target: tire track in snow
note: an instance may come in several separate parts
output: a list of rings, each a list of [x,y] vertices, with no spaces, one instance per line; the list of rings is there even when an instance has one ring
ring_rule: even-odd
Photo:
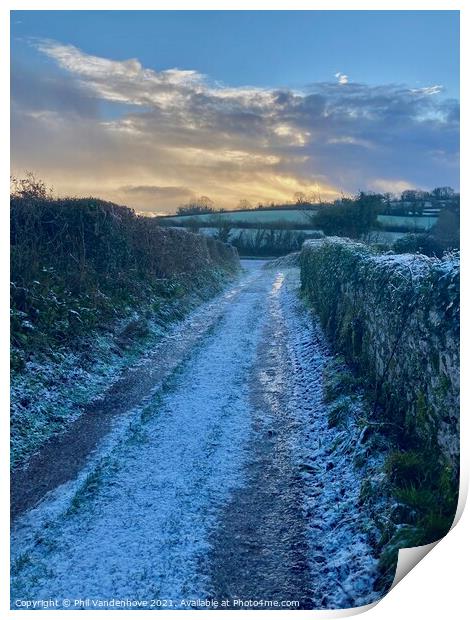
[[[290,395],[288,336],[279,300],[284,283],[285,273],[278,272],[268,299],[267,318],[258,347],[256,363],[250,385],[250,401],[253,409],[254,431],[249,448],[250,459],[246,465],[246,485],[234,492],[224,511],[214,535],[206,569],[212,576],[212,590],[214,597],[227,599],[232,602],[231,609],[241,608],[236,600],[257,601],[256,608],[270,608],[273,601],[298,601],[297,609],[312,609],[314,579],[309,569],[308,548],[302,511],[303,486],[296,463],[303,429],[296,410],[289,407]]]

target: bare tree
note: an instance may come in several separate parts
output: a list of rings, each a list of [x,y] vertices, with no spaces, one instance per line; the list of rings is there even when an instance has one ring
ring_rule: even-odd
[[[215,210],[215,204],[209,197],[205,196],[200,197],[192,200],[188,203],[179,207],[177,211],[177,215],[191,215],[207,213],[213,213]]]
[[[307,196],[304,192],[298,191],[296,192],[295,192],[293,197],[296,204],[305,204],[307,201]]]
[[[241,199],[238,204],[237,207],[237,209],[242,210],[249,210],[253,209],[253,207],[251,203],[246,199]]]
[[[36,177],[33,172],[27,171],[24,178],[20,179],[10,175],[10,194],[15,197],[29,199],[52,199],[53,195],[52,188],[48,188],[44,182]]]

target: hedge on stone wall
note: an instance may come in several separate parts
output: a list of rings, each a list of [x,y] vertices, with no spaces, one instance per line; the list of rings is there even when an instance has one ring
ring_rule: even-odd
[[[28,283],[37,278],[45,279],[47,271],[57,273],[66,280],[69,287],[80,293],[98,283],[100,288],[116,286],[116,281],[121,280],[126,287],[137,279],[163,278],[185,273],[193,273],[210,266],[232,263],[235,267],[238,262],[237,252],[231,246],[175,228],[162,228],[154,218],[137,215],[132,209],[94,198],[38,199],[12,197],[10,203],[11,225],[11,265],[12,279],[18,283]]]
[[[441,456],[457,472],[459,445],[459,259],[457,253],[440,260],[418,255],[376,254],[365,245],[338,238],[329,238],[325,240],[305,242],[300,257],[302,287],[316,311],[329,337],[366,380],[375,403],[376,413],[399,430],[404,448],[411,448],[414,441],[421,446],[437,446]]]
[[[225,276],[239,268],[238,253],[233,247],[210,238],[174,228],[162,228],[156,219],[137,215],[132,209],[94,198],[58,199],[13,196],[10,201],[11,215],[11,314],[12,368],[20,371],[30,356],[40,351],[48,353],[70,344],[76,337],[88,334],[96,328],[105,328],[117,318],[144,311],[159,317],[166,300],[173,300],[186,293],[197,292],[221,282]]]

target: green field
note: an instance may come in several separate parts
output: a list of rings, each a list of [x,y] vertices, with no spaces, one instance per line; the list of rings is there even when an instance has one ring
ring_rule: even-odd
[[[243,227],[244,224],[249,226],[274,227],[278,224],[281,229],[285,224],[296,225],[302,228],[309,227],[313,228],[312,219],[316,212],[315,210],[294,209],[257,209],[242,211],[231,211],[219,213],[209,213],[197,215],[173,216],[160,217],[161,223],[165,225],[186,226],[190,227],[197,223],[203,226],[216,226],[223,223],[229,223],[236,227]],[[409,231],[422,231],[429,230],[437,221],[437,217],[425,216],[386,215],[382,214],[377,217],[380,226],[386,229]]]
[[[282,223],[297,224],[302,225],[311,224],[311,217],[317,212],[313,210],[291,209],[255,209],[257,210],[233,211],[218,213],[210,213],[198,215],[192,215],[164,217],[160,219],[167,224],[173,223],[176,225],[183,226],[190,221],[196,220],[202,223],[211,222],[215,220],[239,224],[241,223],[266,225],[271,224]]]
[[[378,222],[384,227],[403,228],[403,230],[408,229],[415,231],[423,231],[428,230],[436,224],[438,218],[431,216],[410,216],[388,215],[378,215]]]

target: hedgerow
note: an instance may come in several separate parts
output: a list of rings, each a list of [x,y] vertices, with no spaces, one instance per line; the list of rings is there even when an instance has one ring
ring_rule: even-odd
[[[178,229],[161,228],[155,219],[137,215],[132,209],[94,198],[53,199],[49,196],[12,195],[10,203],[11,211],[11,325],[13,370],[19,370],[31,354],[50,351],[57,347],[71,345],[77,337],[126,314],[145,310],[158,316],[164,309],[166,299],[173,299],[199,287],[205,282],[238,268],[238,258],[234,249],[220,242]]]

